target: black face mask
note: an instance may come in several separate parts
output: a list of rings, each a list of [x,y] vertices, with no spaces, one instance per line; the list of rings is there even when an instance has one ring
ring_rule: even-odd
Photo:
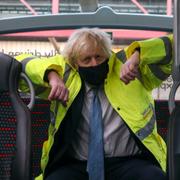
[[[106,61],[96,66],[84,67],[79,66],[79,72],[81,79],[92,85],[93,85],[97,86],[102,84],[107,76],[107,74],[109,69],[108,64],[108,60],[106,60]]]

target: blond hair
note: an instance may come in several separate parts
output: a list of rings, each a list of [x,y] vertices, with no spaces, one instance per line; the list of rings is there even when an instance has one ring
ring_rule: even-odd
[[[107,33],[97,28],[81,28],[83,29],[76,30],[69,38],[62,52],[62,55],[68,60],[71,65],[75,67],[76,65],[76,61],[79,57],[82,50],[88,50],[89,47],[93,45],[94,48],[99,47],[101,47],[104,53],[107,58],[111,55],[111,48],[112,44],[111,42],[110,35]]]

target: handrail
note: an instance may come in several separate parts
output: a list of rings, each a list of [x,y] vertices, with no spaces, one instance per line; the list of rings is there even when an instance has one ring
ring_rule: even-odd
[[[172,75],[173,83],[170,93],[169,98],[169,110],[171,114],[172,112],[175,107],[175,98],[176,92],[178,88],[180,85],[180,27],[179,29],[180,23],[180,9],[179,11],[180,6],[180,2],[177,1],[179,0],[175,0],[174,3],[174,22],[173,26],[174,38],[174,59]]]
[[[174,34],[174,56],[175,54],[174,60],[172,76],[173,80],[173,85],[171,89],[169,99],[169,103],[170,119],[168,133],[168,171],[169,169],[168,175],[169,175],[168,179],[171,180],[179,180],[180,178],[180,173],[179,169],[180,161],[180,135],[179,131],[180,127],[179,108],[175,102],[175,97],[177,90],[180,85],[180,1],[178,0],[174,0],[174,26],[173,30]]]
[[[111,8],[105,6],[98,9],[97,11],[93,12],[69,13],[62,13],[55,15],[42,15],[32,16],[18,17],[4,18],[0,20],[0,34],[33,31],[42,30],[65,29],[73,29],[83,27],[98,27],[102,28],[133,29],[151,30],[164,31],[171,32],[173,28],[173,16],[155,15],[150,15],[138,14],[132,13],[134,14],[122,13],[117,13]]]
[[[24,72],[21,72],[20,75],[21,78],[25,80],[25,81],[28,85],[30,90],[30,101],[28,105],[26,106],[31,110],[32,110],[34,106],[35,102],[35,92],[34,87],[31,81],[28,77]]]

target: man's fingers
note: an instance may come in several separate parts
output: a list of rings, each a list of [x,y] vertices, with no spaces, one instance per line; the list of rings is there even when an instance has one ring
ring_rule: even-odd
[[[58,98],[59,100],[64,101],[66,100],[66,96],[67,90],[68,89],[65,88],[61,89],[61,90],[58,96]]]
[[[65,107],[68,100],[69,95],[69,91],[68,89],[63,87],[64,88],[60,87],[57,87],[59,88],[52,88],[48,97],[49,100],[54,100],[56,99],[59,100]]]
[[[120,79],[126,84],[127,84],[131,81],[133,80],[138,76],[139,72],[138,67],[139,69],[139,52],[137,51],[138,52],[134,51],[136,52],[129,58],[130,59],[126,61],[125,64],[122,65],[120,73]]]
[[[125,69],[123,70],[122,70],[120,74],[120,78],[127,77],[125,78],[134,79],[137,75],[137,71],[130,71],[129,69]]]
[[[63,90],[60,95],[58,99],[59,99],[64,106],[68,105],[67,104],[68,99],[69,95],[69,90],[67,88]]]
[[[52,87],[48,97],[49,100],[53,100],[54,97],[56,92],[56,88]]]
[[[129,80],[127,80],[127,79],[123,77],[123,78],[120,79],[126,84],[130,83],[129,82]]]
[[[50,100],[58,100],[63,103],[66,103],[68,99],[69,93],[69,92],[64,83],[62,79],[53,71],[48,74],[49,84],[51,88],[48,98]]]
[[[127,66],[125,65],[122,69],[120,74],[120,78],[125,84],[129,84],[128,83],[136,78],[138,74],[138,70],[136,68],[132,68],[134,67],[129,65],[130,66]]]

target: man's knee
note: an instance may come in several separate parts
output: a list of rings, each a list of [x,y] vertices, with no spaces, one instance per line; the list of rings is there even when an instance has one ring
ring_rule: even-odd
[[[139,175],[139,179],[137,180],[167,180],[167,177],[166,173],[161,170],[163,169],[158,168],[160,167],[154,166],[153,165],[148,167],[142,168],[141,174],[140,172]]]

